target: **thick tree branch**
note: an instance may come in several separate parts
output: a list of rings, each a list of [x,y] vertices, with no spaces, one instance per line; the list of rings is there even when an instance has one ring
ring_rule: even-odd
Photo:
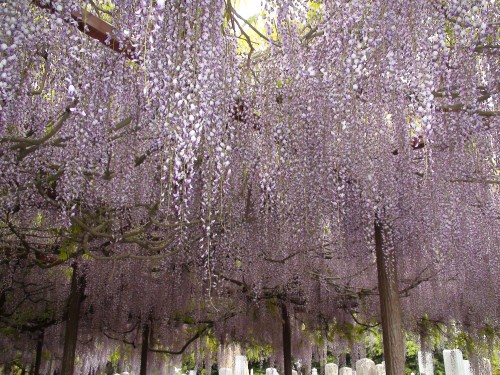
[[[207,323],[204,327],[198,328],[197,332],[186,342],[180,350],[168,350],[166,349],[152,348],[150,346],[149,351],[151,352],[165,354],[178,355],[183,353],[189,346],[189,345],[197,339],[201,337],[212,325]]]

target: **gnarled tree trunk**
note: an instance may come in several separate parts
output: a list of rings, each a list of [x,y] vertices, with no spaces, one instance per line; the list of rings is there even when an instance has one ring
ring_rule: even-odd
[[[284,375],[292,375],[292,360],[291,337],[291,328],[290,317],[285,303],[282,303],[281,305],[283,325],[282,329],[283,335],[283,344],[284,366]]]
[[[378,277],[378,282],[383,333],[384,356],[386,371],[386,375],[400,375],[405,374],[405,345],[403,331],[402,318],[399,294],[398,282],[394,247],[386,244],[384,237],[390,236],[387,230],[384,234],[383,224],[379,220],[375,220],[375,243]]]
[[[143,328],[142,337],[141,352],[141,356],[140,375],[147,375],[147,365],[148,359],[149,345],[150,327],[149,323],[146,323]]]
[[[39,375],[40,371],[41,361],[42,357],[42,353],[44,337],[44,331],[42,330],[39,334],[37,341],[36,352],[34,368],[33,374],[35,375]]]
[[[61,375],[73,375],[78,334],[78,330],[80,315],[81,304],[84,298],[85,282],[84,276],[79,277],[76,264],[73,267],[73,272],[71,284],[71,289],[68,303],[66,324],[65,329],[63,355],[61,369]]]

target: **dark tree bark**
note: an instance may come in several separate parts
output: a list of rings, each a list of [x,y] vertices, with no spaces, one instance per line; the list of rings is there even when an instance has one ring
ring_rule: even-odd
[[[355,339],[353,339],[349,341],[349,350],[351,367],[354,369],[355,369],[356,361],[359,360],[357,344],[354,340]]]
[[[346,367],[347,366],[346,353],[342,352],[344,353],[340,353],[339,358],[339,368],[344,367]]]
[[[383,225],[379,220],[375,220],[375,247],[376,253],[381,314],[383,333],[384,356],[386,371],[386,375],[398,375],[405,374],[405,347],[398,283],[395,254],[393,246],[387,246],[384,240],[384,235],[387,239],[390,231],[384,231]]]
[[[146,323],[143,328],[142,337],[141,356],[140,375],[147,375],[147,364],[148,360],[149,344],[150,328],[149,323]]]
[[[39,375],[41,363],[44,338],[44,331],[42,330],[39,334],[37,341],[36,352],[34,369],[33,374],[35,375]]]
[[[208,347],[206,348],[205,349],[205,357],[204,361],[205,375],[211,375],[212,373],[212,354]]]
[[[68,302],[66,326],[65,329],[63,354],[61,368],[61,375],[73,375],[78,334],[78,330],[80,315],[81,304],[83,300],[85,287],[85,280],[83,276],[79,277],[76,264],[73,267],[73,271],[70,294]]]
[[[326,372],[325,372],[327,361],[327,344],[326,339],[325,341],[322,348],[319,350],[321,350],[320,365],[320,375],[325,375]],[[322,334],[326,336],[326,332],[325,332]]]
[[[290,317],[285,303],[282,303],[281,305],[283,325],[283,344],[284,366],[284,375],[292,375],[292,359],[291,336],[291,328]]]

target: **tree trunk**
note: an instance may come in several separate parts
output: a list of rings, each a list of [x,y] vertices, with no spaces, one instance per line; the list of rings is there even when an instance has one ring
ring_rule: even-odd
[[[381,314],[383,333],[384,356],[386,371],[386,375],[398,375],[405,374],[405,348],[399,292],[397,274],[395,255],[393,246],[384,246],[384,236],[390,236],[389,232],[384,230],[382,223],[377,219],[375,222],[375,247],[376,253]]]
[[[73,375],[78,334],[78,329],[81,305],[84,296],[85,284],[84,277],[78,277],[77,270],[77,266],[73,264],[73,272],[71,284],[71,289],[68,303],[67,316],[64,339],[64,345],[61,369],[61,375]]]
[[[41,363],[44,337],[44,331],[42,330],[39,334],[37,341],[35,362],[33,375],[39,375]]]
[[[141,356],[140,375],[147,375],[147,366],[148,358],[149,344],[150,328],[149,323],[146,323],[144,327],[143,326],[142,341],[141,352]]]
[[[212,354],[210,350],[208,345],[206,345],[205,350],[205,356],[204,363],[205,371],[205,375],[211,375],[212,371]]]
[[[357,344],[354,340],[356,339],[352,338],[354,339],[349,340],[349,351],[351,368],[355,369],[355,366],[358,359],[359,361],[358,355]]]
[[[51,352],[49,366],[49,370],[48,375],[53,375],[54,373],[54,354],[52,353]]]
[[[283,302],[281,306],[282,311],[283,327],[283,345],[284,371],[284,375],[292,375],[292,359],[291,336],[291,328],[290,319],[286,305]]]
[[[327,343],[326,338],[323,344],[323,345],[324,346],[320,349],[320,375],[325,375],[325,370],[327,362],[327,358],[328,352],[327,347]],[[326,337],[327,337],[326,332],[323,332],[323,336]]]
[[[341,352],[339,356],[339,368],[344,367],[348,366],[347,365],[346,353],[345,352]]]

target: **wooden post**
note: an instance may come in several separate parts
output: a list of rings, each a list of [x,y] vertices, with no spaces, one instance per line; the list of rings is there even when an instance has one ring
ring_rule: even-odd
[[[383,334],[384,356],[386,371],[386,375],[398,375],[405,374],[405,344],[403,332],[402,317],[399,294],[398,282],[395,255],[393,246],[387,246],[384,236],[389,236],[389,230],[384,232],[383,223],[376,219],[375,224],[375,245],[378,276],[378,285],[380,297],[380,304]]]

